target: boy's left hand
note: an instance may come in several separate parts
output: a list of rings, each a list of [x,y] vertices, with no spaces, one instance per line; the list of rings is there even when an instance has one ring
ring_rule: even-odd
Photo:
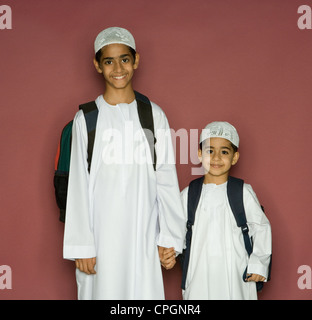
[[[158,246],[158,249],[160,261],[162,266],[167,270],[173,268],[176,263],[175,255],[175,251],[173,247],[171,248],[167,248]]]
[[[248,282],[253,281],[255,282],[264,281],[266,278],[260,275],[256,274],[247,274],[247,276],[246,281]]]

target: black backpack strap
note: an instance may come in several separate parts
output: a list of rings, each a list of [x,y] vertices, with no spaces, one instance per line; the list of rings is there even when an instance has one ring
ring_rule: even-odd
[[[86,103],[79,106],[79,109],[83,111],[85,117],[88,135],[88,165],[88,171],[90,172],[92,156],[95,137],[96,126],[98,115],[98,109],[96,104],[94,100],[90,102]]]
[[[140,122],[145,134],[149,144],[153,163],[154,170],[156,171],[156,164],[157,162],[155,146],[156,141],[154,129],[154,125],[152,109],[151,103],[149,99],[145,96],[138,92],[134,91],[137,103],[138,113]]]
[[[235,218],[238,227],[240,227],[242,231],[246,250],[249,256],[252,252],[252,245],[248,234],[249,230],[246,217],[243,200],[243,190],[244,180],[236,178],[230,176],[228,180],[227,189],[227,193],[230,206]]]
[[[186,247],[183,253],[184,257],[183,256],[182,275],[182,286],[181,284],[182,289],[185,289],[185,285],[188,267],[189,262],[191,245],[192,233],[192,227],[194,224],[195,219],[195,215],[201,194],[203,182],[204,182],[204,176],[194,180],[189,184],[188,195],[187,209],[188,213],[187,230],[186,237]]]
[[[251,240],[249,236],[249,230],[246,217],[243,200],[243,189],[244,181],[240,179],[236,178],[230,176],[228,180],[227,189],[227,193],[230,206],[235,218],[238,227],[240,227],[242,231],[245,247],[249,257],[253,250]],[[261,282],[256,282],[257,290],[258,291],[262,290],[263,283]],[[247,266],[243,275],[243,281],[246,281],[247,273]]]
[[[243,201],[243,189],[244,181],[240,179],[232,177],[229,177],[228,181],[227,190],[228,197],[231,208],[236,220],[237,224],[242,230],[244,241],[245,247],[248,254],[250,256],[253,250],[252,246],[252,242],[248,234],[249,230],[247,225],[247,221]],[[263,287],[263,282],[257,282],[256,285],[257,291],[261,291]],[[271,267],[272,259],[272,255],[271,255],[269,267],[269,273],[267,281],[270,280]],[[245,281],[247,273],[247,267],[243,275],[243,280]],[[264,210],[263,205],[261,207],[263,212]]]
[[[137,102],[139,119],[149,144],[153,161],[153,167],[156,172],[156,153],[155,146],[156,140],[154,130],[154,124],[153,120],[152,107],[149,99],[145,96],[135,91],[135,95]],[[88,169],[90,173],[90,171],[93,149],[95,137],[95,133],[98,114],[98,109],[94,100],[85,104],[80,105],[79,109],[83,110],[86,122],[88,135]]]

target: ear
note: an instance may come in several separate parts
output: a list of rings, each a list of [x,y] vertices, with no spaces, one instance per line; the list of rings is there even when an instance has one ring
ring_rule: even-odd
[[[238,162],[240,154],[238,153],[240,152],[235,152],[233,157],[232,164],[233,165],[234,165]]]
[[[96,60],[94,57],[93,61],[95,68],[96,69],[98,73],[102,73],[102,69],[101,69],[99,64],[97,60],[96,62]]]
[[[135,62],[133,66],[133,69],[137,69],[139,65],[140,56],[137,52],[136,55],[136,57]]]
[[[200,149],[198,149],[198,158],[200,162],[201,164],[202,162],[202,150]]]

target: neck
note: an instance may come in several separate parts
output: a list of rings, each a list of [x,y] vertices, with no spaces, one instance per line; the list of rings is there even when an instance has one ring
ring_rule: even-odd
[[[220,185],[228,181],[228,174],[220,176],[213,176],[208,173],[206,175],[205,173],[204,184],[212,183],[218,185]]]
[[[133,90],[131,86],[126,87],[128,88],[118,89],[112,88],[108,86],[107,87],[103,96],[106,102],[112,105],[116,105],[120,103],[125,103],[129,104],[134,101],[135,97],[134,91]]]

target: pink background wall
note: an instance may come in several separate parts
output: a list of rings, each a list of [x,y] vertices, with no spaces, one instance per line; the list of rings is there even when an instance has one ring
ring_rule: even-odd
[[[137,0],[127,1],[73,0],[57,1],[45,0],[9,1],[3,3],[11,6],[13,14],[13,30],[0,30],[0,35],[1,177],[0,265],[9,265],[12,269],[12,290],[0,290],[0,299],[76,299],[76,289],[73,263],[62,259],[63,224],[59,222],[53,187],[54,159],[60,132],[65,122],[73,117],[79,104],[93,99],[103,92],[103,82],[92,66],[93,42],[98,32],[109,26],[121,26],[127,28],[134,34],[141,57],[141,63],[134,80],[135,89],[144,93],[163,108],[174,130],[201,128],[213,120],[226,120],[236,125],[241,137],[241,159],[232,174],[243,178],[253,186],[272,224],[274,256],[271,281],[260,295],[259,299],[308,299],[312,297],[312,290],[300,290],[297,285],[299,265],[312,266],[311,242],[312,238],[311,189],[311,85],[312,30],[298,30],[298,8],[305,1],[265,0],[159,0],[155,1]],[[180,299],[180,269],[176,267],[164,275],[167,299]],[[192,162],[181,164],[177,154],[177,167],[181,190],[195,176],[191,175]]]

